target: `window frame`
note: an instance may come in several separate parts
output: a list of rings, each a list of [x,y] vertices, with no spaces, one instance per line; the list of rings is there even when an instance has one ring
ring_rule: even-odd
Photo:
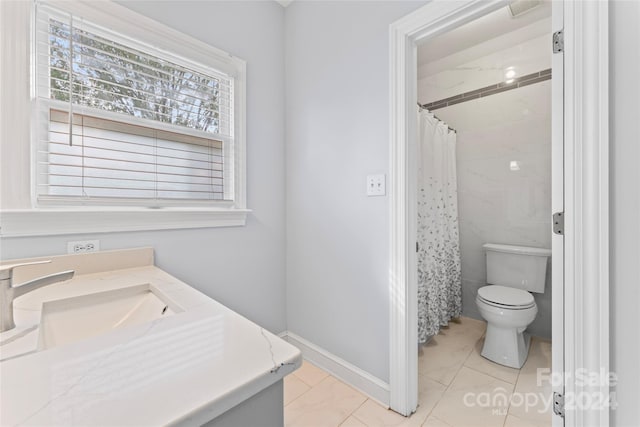
[[[234,78],[234,138],[231,167],[229,178],[233,180],[233,200],[214,201],[206,206],[182,206],[171,202],[167,207],[113,206],[53,205],[38,202],[36,186],[37,182],[37,168],[35,164],[38,132],[36,116],[39,110],[35,91],[38,75],[35,65],[35,5],[31,1],[29,8],[29,31],[21,31],[18,24],[5,31],[17,32],[8,34],[29,46],[31,50],[24,53],[26,62],[30,64],[28,70],[15,67],[8,73],[3,73],[3,86],[7,88],[21,71],[30,75],[30,101],[26,103],[16,103],[29,116],[29,136],[23,134],[26,129],[18,129],[9,131],[12,140],[30,140],[29,170],[11,165],[11,159],[19,159],[25,165],[23,148],[3,146],[2,180],[28,181],[30,195],[22,194],[26,186],[22,185],[13,194],[3,194],[0,215],[0,236],[4,237],[170,229],[237,226],[245,225],[248,212],[246,204],[246,61],[113,2],[85,2],[77,1],[41,1],[64,11],[80,16],[92,23],[106,27],[139,43],[153,46],[154,50],[166,51],[169,57],[184,59],[184,65],[194,63],[227,73]],[[18,22],[25,20],[25,10],[14,6],[5,17],[7,21]],[[10,99],[2,99],[3,109],[12,104]]]

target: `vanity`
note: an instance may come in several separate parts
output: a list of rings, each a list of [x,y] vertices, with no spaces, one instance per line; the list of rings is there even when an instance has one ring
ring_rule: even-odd
[[[15,299],[13,305],[15,328],[0,333],[0,426],[25,425],[92,425],[279,426],[283,425],[283,378],[302,364],[300,350],[155,266],[153,248],[133,249],[7,261],[0,265],[50,260],[50,263],[21,266],[14,269],[13,280],[15,287],[39,277],[75,269],[73,278],[34,290]]]

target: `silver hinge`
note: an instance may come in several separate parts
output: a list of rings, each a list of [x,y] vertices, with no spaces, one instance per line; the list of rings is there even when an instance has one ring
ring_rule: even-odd
[[[562,235],[564,234],[564,212],[557,212],[553,214],[553,231],[555,234]]]
[[[554,392],[553,395],[553,409],[555,414],[563,418],[564,418],[565,414],[565,405],[564,396],[562,393]]]
[[[552,40],[553,46],[553,53],[559,53],[564,51],[564,41],[563,30],[561,30],[554,33],[553,34]]]

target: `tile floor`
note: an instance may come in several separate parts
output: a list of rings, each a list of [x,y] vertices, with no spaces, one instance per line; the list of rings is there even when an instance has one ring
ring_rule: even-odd
[[[551,342],[534,338],[527,362],[520,371],[490,362],[480,356],[486,323],[468,318],[462,318],[443,330],[426,345],[421,346],[419,357],[419,407],[411,417],[406,418],[381,406],[361,393],[308,362],[304,362],[301,368],[284,379],[285,427],[305,427],[420,426],[489,427],[493,426],[520,427],[549,426],[551,422],[550,385],[537,386],[537,368],[549,368],[551,361]]]

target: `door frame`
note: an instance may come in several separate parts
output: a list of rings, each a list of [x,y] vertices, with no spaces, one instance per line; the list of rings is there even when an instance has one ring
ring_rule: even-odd
[[[609,291],[608,208],[608,5],[606,1],[581,2],[564,0],[560,5],[564,35],[563,72],[564,82],[563,142],[553,133],[552,150],[559,148],[563,154],[564,182],[558,183],[554,176],[552,187],[564,186],[564,261],[560,294],[554,276],[553,339],[560,333],[565,345],[552,345],[553,370],[565,373],[565,383],[559,387],[566,397],[576,398],[582,394],[609,396],[609,385],[604,382],[595,385],[585,384],[575,374],[580,372],[591,374],[609,372]],[[417,127],[415,116],[417,97],[417,42],[447,31],[507,5],[510,1],[484,0],[455,1],[435,0],[390,25],[390,161],[390,318],[390,349],[389,396],[391,409],[407,416],[416,410],[418,397],[417,298],[417,261],[415,252],[417,180],[417,162],[416,155]],[[609,425],[609,407],[593,408],[567,407],[564,420],[565,425]],[[554,425],[562,425],[562,418],[554,416]],[[557,367],[557,360],[564,360],[564,367]]]

